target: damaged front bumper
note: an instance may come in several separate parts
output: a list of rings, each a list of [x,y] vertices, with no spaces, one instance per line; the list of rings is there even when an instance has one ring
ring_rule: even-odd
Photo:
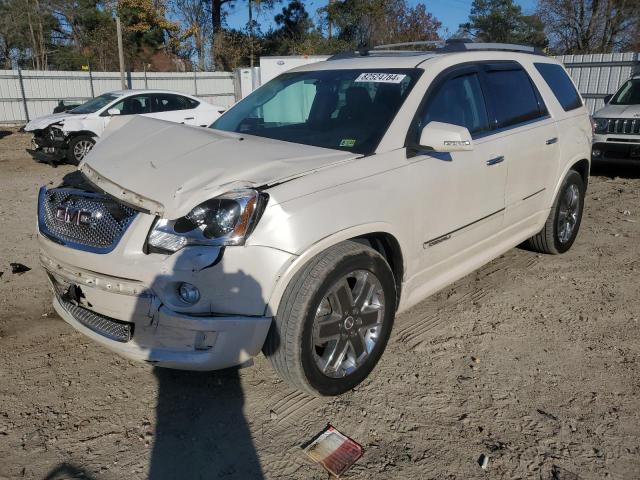
[[[39,161],[49,162],[54,161],[60,161],[66,157],[68,146],[68,138],[61,129],[54,126],[50,126],[44,129],[32,131],[33,135],[31,146],[27,151],[35,159]]]
[[[57,313],[69,324],[98,343],[129,359],[148,362],[162,367],[193,370],[215,370],[245,363],[260,352],[271,323],[271,317],[260,316],[199,314],[195,315],[177,312],[166,306],[152,290],[140,282],[106,276],[64,265],[41,254],[41,263],[47,272],[54,295],[53,305]]]
[[[267,313],[266,305],[280,274],[295,257],[291,254],[267,247],[256,246],[234,247],[188,247],[172,255],[146,254],[142,248],[154,217],[140,213],[112,251],[103,254],[69,247],[39,234],[42,264],[47,272],[54,291],[54,308],[65,321],[90,338],[129,359],[149,362],[162,367],[191,370],[215,370],[245,363],[260,352],[266,338],[272,319]],[[184,282],[197,286],[201,293],[200,300],[191,306],[180,299],[178,286]]]

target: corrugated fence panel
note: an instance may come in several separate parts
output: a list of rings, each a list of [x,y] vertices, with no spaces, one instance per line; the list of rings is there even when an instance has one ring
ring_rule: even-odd
[[[121,89],[120,72],[66,72],[22,70],[22,78],[29,119],[51,113],[60,100],[70,103],[82,103],[94,96]],[[139,89],[153,89],[170,90],[195,95],[212,104],[228,107],[235,102],[233,74],[228,72],[201,72],[195,73],[167,72],[136,72],[127,74],[125,78],[128,88]],[[0,70],[0,124],[21,124],[27,121],[18,70]]]
[[[62,72],[23,70],[22,74],[29,119],[50,113],[59,100],[81,103],[92,97],[92,88],[95,96],[108,92],[121,89],[120,72]],[[555,57],[564,63],[592,113],[603,106],[605,96],[614,93],[618,88],[631,74],[634,66],[640,65],[638,53],[613,53],[608,54],[568,55]],[[170,90],[196,95],[210,103],[227,108],[235,102],[233,74],[228,72],[146,72],[136,72],[126,74],[126,81],[129,88],[140,89],[144,88]],[[27,117],[24,109],[18,74],[17,70],[0,70],[0,123],[17,124],[24,123]]]
[[[604,97],[617,91],[620,85],[630,77],[635,66],[640,65],[638,53],[612,53],[606,54],[566,55],[556,57],[559,61],[563,62],[572,77],[592,114],[604,106]]]

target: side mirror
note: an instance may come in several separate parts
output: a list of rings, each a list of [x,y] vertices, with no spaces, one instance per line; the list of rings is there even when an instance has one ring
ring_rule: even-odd
[[[112,108],[107,111],[107,113],[111,116],[121,115],[121,111],[115,108]]]
[[[604,103],[607,104],[609,103],[613,96],[614,95],[610,94],[604,97]]]
[[[467,128],[456,125],[433,121],[428,123],[421,131],[419,145],[437,152],[448,152],[469,151],[473,150],[473,144],[471,135]]]

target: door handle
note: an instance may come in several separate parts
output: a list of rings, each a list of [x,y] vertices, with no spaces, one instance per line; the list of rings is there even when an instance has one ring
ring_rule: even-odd
[[[185,117],[184,120],[192,120],[196,117]]]
[[[558,142],[558,138],[556,137],[549,139],[546,141],[546,145],[550,145],[555,144]]]
[[[488,166],[492,166],[503,162],[504,160],[504,156],[499,156],[492,159],[486,161],[486,165]]]

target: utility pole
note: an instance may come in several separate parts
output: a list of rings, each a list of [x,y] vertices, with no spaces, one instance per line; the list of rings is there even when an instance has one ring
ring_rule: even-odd
[[[115,18],[116,22],[117,38],[118,44],[119,66],[120,69],[121,87],[124,91],[127,87],[125,80],[124,63],[124,59],[123,46],[121,24],[120,19],[117,14]]]
[[[250,49],[250,67],[254,67],[254,56],[253,33],[253,21],[252,4],[252,0],[248,0],[249,12],[249,27]]]
[[[332,33],[333,27],[331,18],[329,18],[328,21],[328,38],[331,39],[332,37]],[[328,2],[328,6],[330,7],[334,0],[329,0]]]

